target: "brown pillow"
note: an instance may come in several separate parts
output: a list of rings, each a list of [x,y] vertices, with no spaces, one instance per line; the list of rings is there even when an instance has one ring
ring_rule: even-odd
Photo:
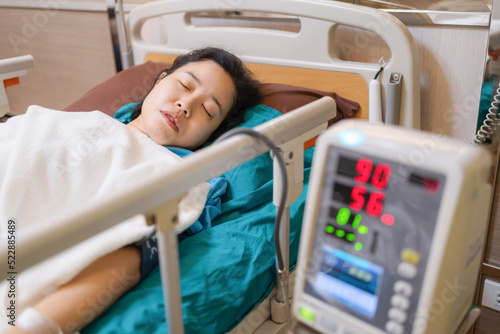
[[[79,99],[63,109],[69,111],[86,111],[99,110],[111,116],[123,105],[141,100],[149,91],[152,87],[157,74],[169,66],[168,64],[151,62],[149,62],[131,67],[118,73],[109,79],[93,88],[86,93]],[[340,97],[336,93],[322,91],[295,86],[275,83],[263,83],[261,86],[263,97],[262,103],[283,113],[290,111],[311,102],[324,96],[330,96],[337,102],[337,116],[328,123],[332,124],[339,119],[352,117],[359,108],[359,103]]]
[[[337,113],[336,117],[329,121],[329,126],[340,119],[353,117],[359,107],[358,103],[344,98],[335,93],[284,84],[270,83],[263,83],[261,87],[263,98],[262,104],[266,105],[283,113],[288,112],[325,96],[333,97],[337,105]]]
[[[116,74],[111,78],[96,86],[84,94],[81,98],[64,108],[65,111],[88,111],[99,110],[111,116],[113,116],[119,108],[126,104],[141,100],[150,90],[158,73],[165,69],[169,65],[162,63],[148,62],[140,65],[133,66]]]

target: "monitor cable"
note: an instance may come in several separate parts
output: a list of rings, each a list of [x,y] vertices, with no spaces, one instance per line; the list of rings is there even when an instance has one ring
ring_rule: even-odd
[[[235,135],[244,134],[257,138],[265,144],[270,150],[274,157],[276,157],[283,182],[281,182],[282,187],[280,199],[275,220],[274,237],[276,257],[276,267],[281,286],[283,293],[288,327],[291,328],[291,318],[288,288],[288,281],[287,268],[283,267],[285,266],[280,244],[279,235],[281,221],[286,203],[288,189],[287,174],[284,161],[277,146],[269,139],[260,133],[250,128],[235,128],[220,136],[214,143],[218,142]]]
[[[499,109],[498,105],[500,102],[500,83],[497,88],[494,96],[483,123],[480,127],[475,136],[473,142],[475,144],[482,144],[491,138],[500,123],[500,116],[498,113],[498,109]]]

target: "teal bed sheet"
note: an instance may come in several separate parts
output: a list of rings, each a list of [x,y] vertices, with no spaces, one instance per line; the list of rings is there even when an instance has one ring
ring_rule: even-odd
[[[233,328],[259,303],[270,293],[275,283],[274,219],[276,210],[272,202],[272,161],[268,152],[224,174],[229,184],[226,192],[222,197],[222,213],[212,221],[212,227],[180,241],[179,246],[182,303],[185,331],[189,334],[201,333],[205,334],[225,333]],[[168,332],[165,316],[163,296],[159,270],[157,267],[146,279],[119,300],[92,323],[82,330],[82,334],[97,333],[134,333],[163,334]],[[313,147],[305,152],[304,190],[300,197],[290,208],[291,225],[290,230],[290,261],[291,267],[295,266],[298,251],[300,231],[313,152]],[[260,105],[249,110],[242,126],[252,127],[282,114],[266,106]]]

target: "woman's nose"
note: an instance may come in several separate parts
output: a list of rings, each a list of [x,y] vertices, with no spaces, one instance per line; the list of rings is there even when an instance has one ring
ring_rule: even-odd
[[[184,115],[185,117],[189,117],[191,112],[190,111],[189,103],[185,103],[185,102],[178,101],[176,104],[176,105]]]

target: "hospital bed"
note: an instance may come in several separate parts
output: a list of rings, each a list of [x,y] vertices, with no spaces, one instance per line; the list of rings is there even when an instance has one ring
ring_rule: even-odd
[[[408,30],[397,20],[388,14],[369,8],[331,1],[271,0],[215,1],[209,0],[173,0],[153,2],[136,8],[128,16],[128,29],[134,66],[87,94],[66,110],[96,110],[91,99],[98,92],[112,92],[110,84],[136,70],[140,76],[157,67],[158,61],[170,61],[158,55],[176,56],[195,48],[209,45],[223,47],[241,56],[264,81],[264,95],[278,111],[263,104],[250,110],[243,126],[252,127],[268,137],[281,149],[290,173],[287,182],[291,185],[293,204],[289,203],[280,238],[285,246],[290,269],[295,266],[306,189],[314,148],[304,149],[304,143],[325,129],[329,121],[353,116],[355,108],[350,100],[370,85],[379,86],[376,108],[383,113],[389,104],[398,111],[397,124],[412,128],[419,128],[419,68],[415,46]],[[18,245],[20,253],[25,254],[20,270],[60,251],[69,243],[76,243],[137,213],[158,217],[160,248],[174,250],[160,255],[160,267],[85,329],[83,333],[139,332],[156,333],[190,333],[276,333],[285,328],[281,293],[274,286],[276,279],[273,234],[275,210],[273,199],[273,159],[263,153],[269,150],[257,140],[240,135],[199,150],[175,168],[154,180],[131,188],[129,192],[111,197],[101,203],[83,206],[80,210],[54,217],[57,222],[71,227],[63,234],[51,230]],[[222,212],[214,221],[211,228],[183,240],[177,245],[177,232],[185,228],[172,224],[170,219],[176,215],[176,200],[192,186],[223,173],[229,181],[231,191],[223,197]],[[391,59],[383,67],[377,63],[359,63],[341,60],[335,54],[335,31],[339,24],[376,33],[386,42],[391,51]],[[265,14],[291,17],[301,24],[298,32],[250,27],[211,26],[194,26],[194,17],[201,13],[221,15],[227,11]],[[308,70],[317,81],[321,72],[340,72],[341,77],[333,77],[322,90],[275,84],[276,73],[292,72],[299,68]],[[141,29],[148,19],[159,18],[164,26],[166,44],[150,43],[141,38]],[[111,114],[115,106],[128,103],[116,93],[101,97],[100,110],[108,108]],[[339,97],[334,93],[350,83],[343,73],[353,73],[362,78],[364,87],[349,88]],[[368,118],[368,103],[364,102],[358,117]],[[329,96],[335,99],[325,98],[300,106],[322,96]],[[135,81],[131,87],[139,88],[144,83]],[[298,81],[306,81],[304,71]],[[399,80],[399,86],[394,84],[395,74]],[[58,238],[65,238],[65,244],[57,242]],[[267,72],[269,64],[275,71]],[[285,100],[275,99],[281,95]]]
[[[5,89],[0,89],[0,117],[2,117],[8,113],[10,109],[6,92],[7,88],[10,86],[16,85],[20,83],[20,79],[19,78],[27,73],[27,69],[34,66],[34,58],[30,55],[21,56],[7,59],[0,60],[0,80],[1,86]]]

